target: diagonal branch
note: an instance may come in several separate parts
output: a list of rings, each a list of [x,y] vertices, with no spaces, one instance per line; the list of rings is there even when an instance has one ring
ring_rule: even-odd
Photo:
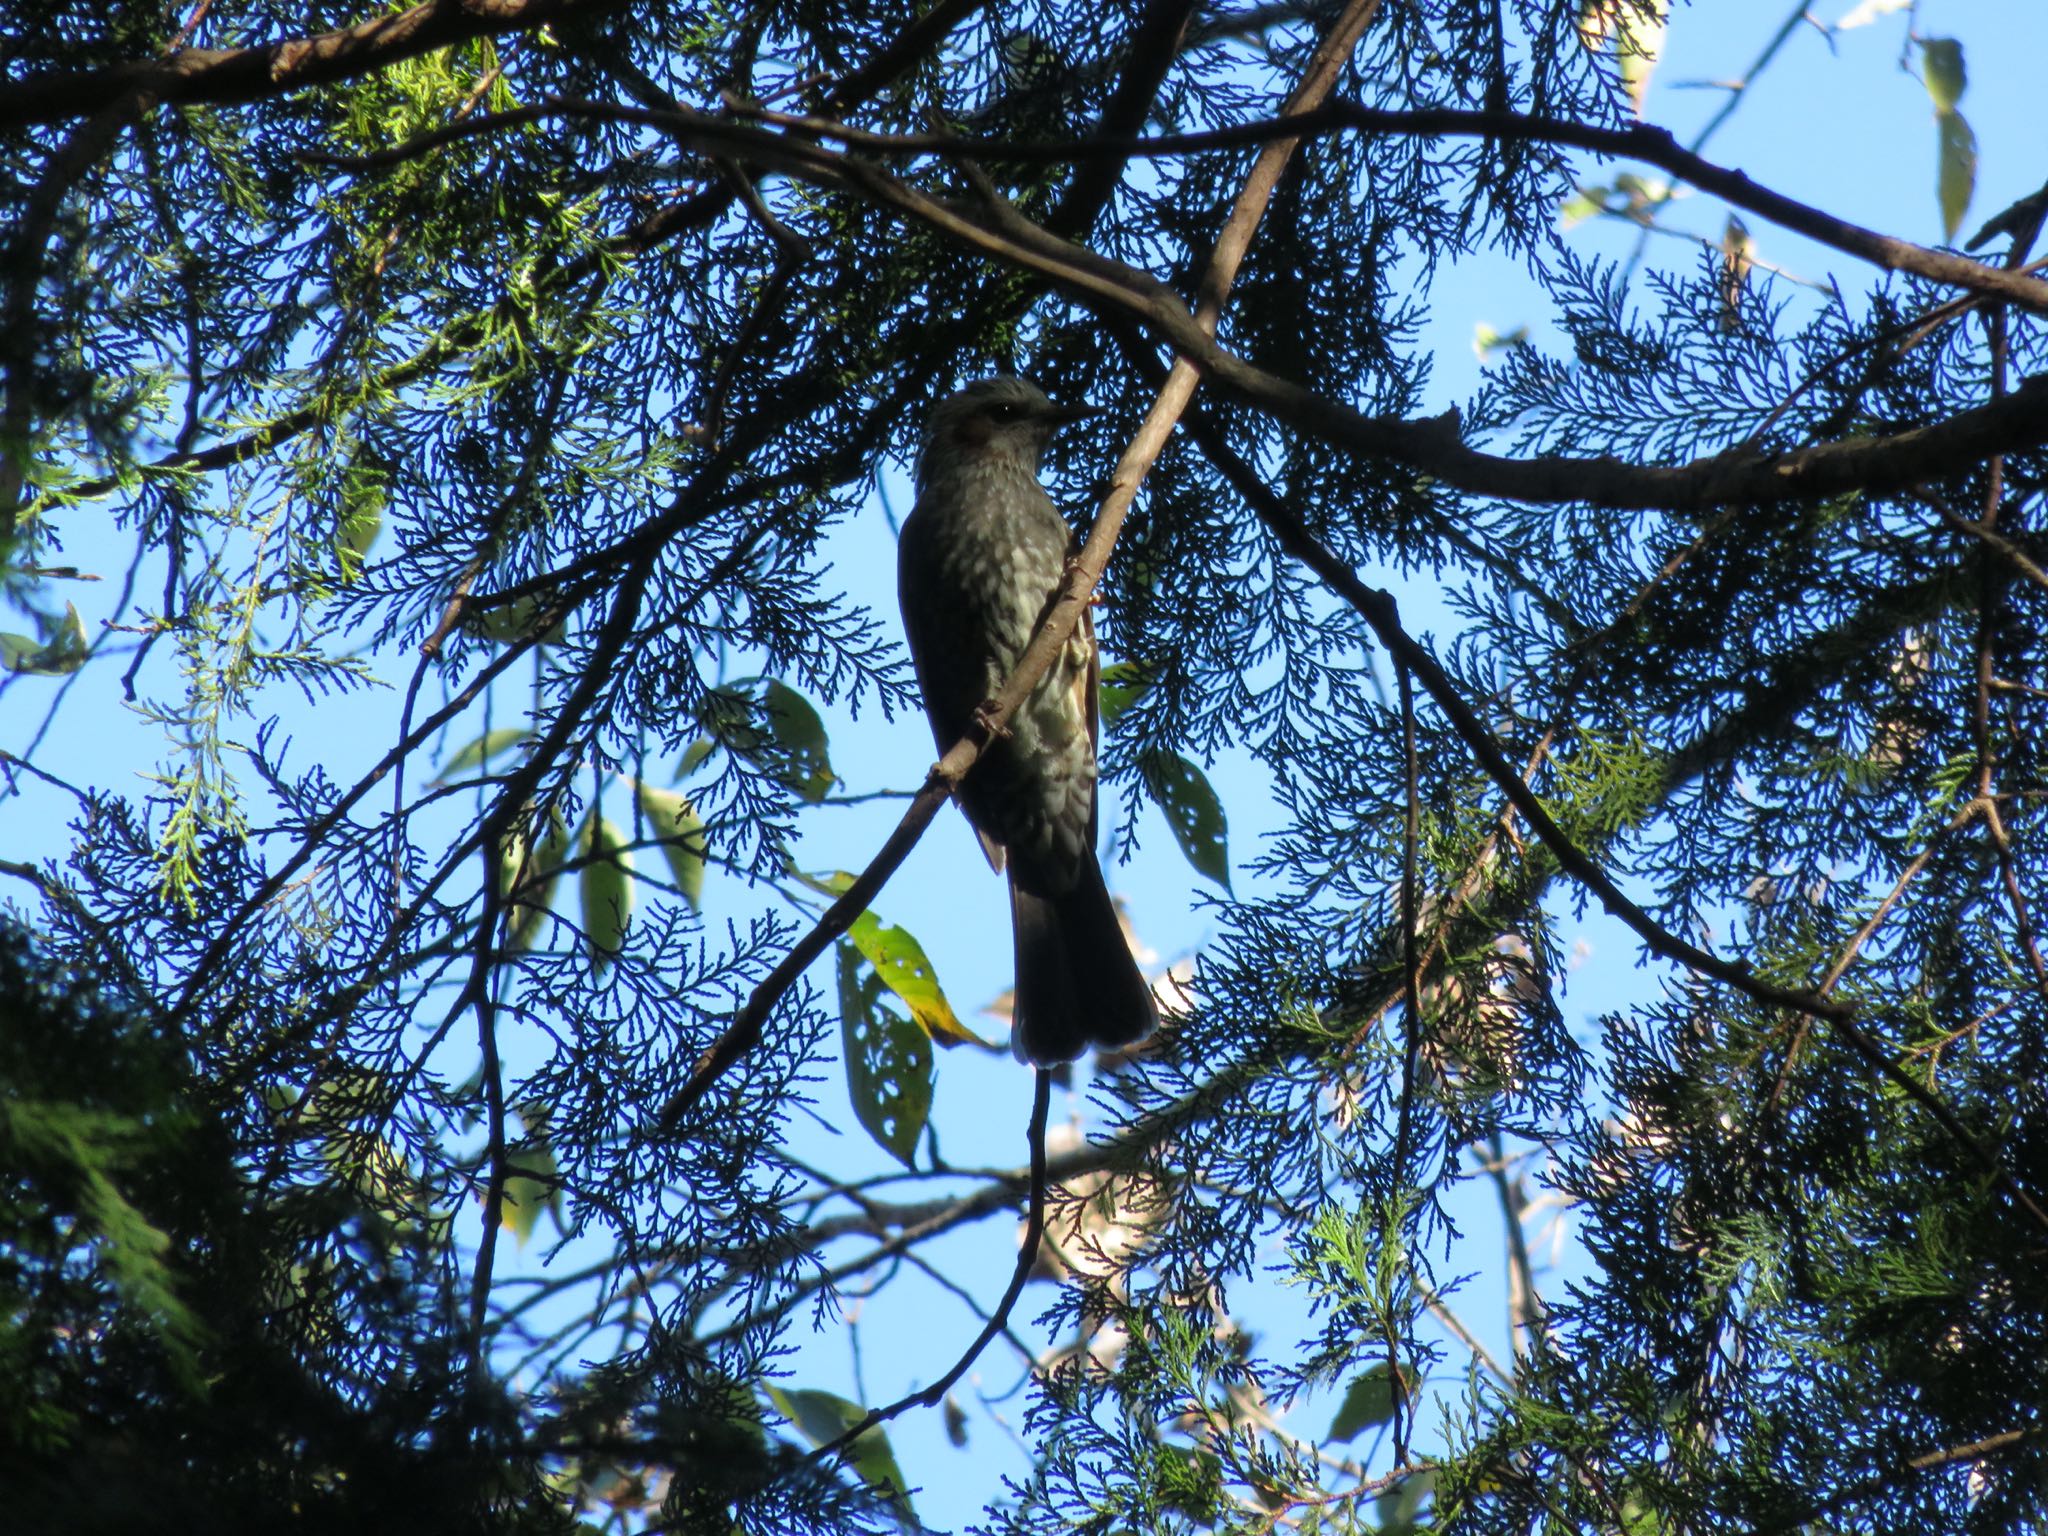
[[[968,733],[945,753],[876,857],[753,992],[733,1022],[700,1056],[682,1090],[661,1114],[655,1133],[669,1137],[720,1076],[758,1043],[768,1015],[797,979],[868,907],[989,743],[1036,687],[1085,612],[1140,483],[1163,448],[1195,388],[1199,373],[1182,359],[1173,370],[1109,480],[1110,486],[1087,538],[1014,669]],[[1201,309],[1191,322],[1205,339],[1212,337],[1228,291],[1295,141],[1269,143],[1255,163],[1211,255],[1203,281]],[[1376,10],[1379,0],[1352,0],[1318,47],[1288,104],[1290,111],[1314,104],[1333,87],[1339,69]]]
[[[1522,814],[1552,856],[1654,952],[1759,1001],[1827,1021],[1871,1067],[1929,1112],[1949,1135],[2037,1225],[2048,1231],[2048,1214],[1946,1102],[1908,1073],[1856,1019],[1854,1008],[1819,991],[1798,991],[1761,980],[1746,963],[1727,960],[1690,944],[1663,927],[1620,891],[1611,878],[1558,827],[1533,791],[1504,756],[1488,730],[1430,654],[1401,627],[1392,596],[1368,586],[1321,544],[1276,496],[1255,504],[1255,510],[1288,551],[1306,564],[1360,614],[1397,661],[1411,668],[1480,766]]]

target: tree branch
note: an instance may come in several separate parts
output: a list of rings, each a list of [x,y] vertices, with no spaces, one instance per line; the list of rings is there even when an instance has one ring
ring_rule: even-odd
[[[951,1390],[996,1335],[1007,1330],[1009,1317],[1036,1262],[1045,1223],[1046,1183],[1046,1133],[1052,1073],[1041,1067],[1035,1075],[1033,1107],[1028,1131],[1031,1163],[1030,1205],[1025,1229],[1013,1271],[1003,1296],[971,1345],[942,1377],[928,1387],[906,1395],[882,1408],[871,1410],[857,1423],[813,1452],[811,1459],[822,1459],[851,1444],[866,1432],[915,1406],[934,1406]]]
[[[238,49],[181,49],[169,55],[90,71],[44,74],[0,87],[0,130],[84,118],[123,97],[145,93],[164,103],[240,104],[280,96],[314,85],[354,78],[391,64],[476,38],[529,30],[569,17],[594,15],[615,8],[621,0],[427,0],[408,9],[324,33]]]
[[[977,712],[975,728],[948,749],[877,856],[750,996],[732,1025],[702,1054],[685,1085],[657,1122],[656,1135],[669,1136],[720,1075],[757,1044],[769,1013],[797,979],[870,904],[990,742],[1034,690],[1086,610],[1139,485],[1162,449],[1195,388],[1196,371],[1176,365],[1116,468],[1090,531],[1012,673],[997,691],[988,709]],[[1211,336],[1236,270],[1294,143],[1270,144],[1255,163],[1213,251],[1203,281],[1203,309],[1191,322]],[[1321,98],[1334,83],[1337,70],[1377,8],[1378,0],[1352,0],[1321,42],[1289,104],[1290,109]]]

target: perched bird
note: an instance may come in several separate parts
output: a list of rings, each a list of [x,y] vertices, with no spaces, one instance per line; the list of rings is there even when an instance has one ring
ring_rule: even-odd
[[[1012,1048],[1018,1060],[1041,1067],[1072,1060],[1091,1045],[1113,1049],[1140,1041],[1157,1023],[1156,1005],[1125,940],[1095,853],[1098,652],[1086,613],[1060,655],[962,782],[956,795],[994,869],[1009,871],[1016,969]],[[978,380],[936,405],[927,424],[916,472],[917,500],[900,533],[899,597],[909,645],[937,744],[943,752],[968,732],[977,712],[1014,668],[1061,581],[1076,540],[1037,477],[1052,432],[1085,412],[1055,406],[1036,386],[1015,377]]]

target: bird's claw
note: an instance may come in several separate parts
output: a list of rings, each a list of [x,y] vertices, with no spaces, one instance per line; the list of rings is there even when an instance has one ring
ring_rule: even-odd
[[[999,707],[993,698],[984,700],[974,708],[973,721],[991,741],[1011,738],[1012,733],[1009,727],[998,718]]]

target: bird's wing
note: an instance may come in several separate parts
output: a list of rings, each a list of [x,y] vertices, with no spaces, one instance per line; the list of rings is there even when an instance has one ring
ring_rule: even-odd
[[[899,533],[899,591],[903,619],[913,661],[938,752],[948,751],[971,727],[974,712],[987,693],[987,683],[975,648],[963,632],[957,610],[925,600],[931,590],[930,552],[927,547],[927,522],[914,507]],[[992,869],[1000,873],[1005,867],[1005,849],[1000,842],[976,827],[976,836]]]
[[[1100,650],[1093,631],[1092,616],[1088,608],[1084,607],[1078,625],[1087,649],[1088,664],[1074,684],[1082,694],[1075,702],[1087,721],[1091,758],[1099,763],[1099,683],[1101,667]],[[1088,837],[1091,850],[1099,843],[1099,792],[1091,790]]]

